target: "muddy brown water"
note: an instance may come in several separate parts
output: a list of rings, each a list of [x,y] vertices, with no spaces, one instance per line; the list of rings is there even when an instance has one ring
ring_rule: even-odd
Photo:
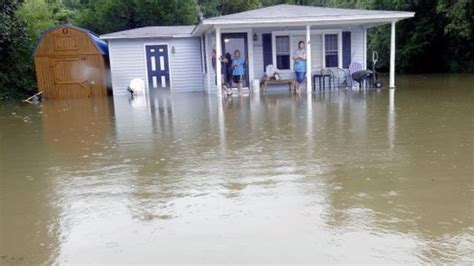
[[[264,95],[230,99],[221,103],[213,96],[197,94],[177,94],[131,100],[127,97],[101,100],[53,101],[38,105],[0,103],[0,216],[0,264],[137,263],[388,263],[474,263],[473,95],[474,75],[399,76],[397,90],[346,91],[342,90],[314,94],[313,98],[289,96],[287,91],[274,91]]]

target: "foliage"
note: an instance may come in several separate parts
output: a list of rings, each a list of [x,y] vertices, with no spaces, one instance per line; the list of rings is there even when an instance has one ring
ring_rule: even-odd
[[[220,7],[221,14],[224,15],[229,14],[236,13],[257,8],[260,6],[260,0],[221,0]]]
[[[415,18],[397,22],[397,70],[401,72],[417,73],[424,72],[474,72],[474,55],[473,28],[474,8],[471,0],[298,0],[0,0],[0,59],[2,63],[0,67],[0,96],[18,97],[31,91],[35,81],[33,67],[32,52],[41,32],[64,21],[68,21],[101,34],[111,32],[152,25],[184,25],[197,24],[199,16],[210,17],[249,10],[261,7],[279,4],[291,4],[346,8],[383,9],[412,11],[416,12]],[[369,29],[368,45],[369,51],[378,50],[380,57],[379,65],[381,69],[388,70],[390,35],[390,26],[382,26]]]
[[[58,24],[58,22],[65,21],[73,17],[73,11],[65,8],[61,1],[57,0],[52,1],[40,0],[28,0],[21,5],[16,12],[17,18],[27,25],[29,35],[36,40],[44,30],[52,27]]]
[[[119,31],[134,28],[153,25],[187,25],[197,23],[198,13],[198,7],[195,0],[97,0],[92,3],[86,5],[86,8],[79,9],[75,23],[81,26],[96,32],[100,34],[108,32]]]
[[[31,59],[31,54],[28,43],[30,39],[28,34],[26,25],[16,18],[15,12],[19,2],[15,0],[0,0],[0,88],[0,99],[7,98],[16,98],[21,97],[30,92],[34,83],[33,66]]]

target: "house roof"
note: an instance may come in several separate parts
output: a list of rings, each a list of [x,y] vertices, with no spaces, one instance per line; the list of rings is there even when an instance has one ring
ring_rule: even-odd
[[[233,14],[205,19],[206,22],[218,24],[219,23],[231,23],[249,21],[265,21],[271,19],[276,19],[280,20],[285,19],[312,19],[319,18],[338,20],[341,18],[355,18],[361,16],[377,16],[403,18],[410,17],[415,13],[410,12],[398,11],[369,10],[363,9],[351,9],[333,8],[282,4],[281,5],[277,5]]]
[[[87,34],[89,38],[97,49],[102,55],[108,55],[109,51],[108,50],[108,46],[107,42],[99,38],[99,36],[93,32],[85,29],[68,24],[63,24],[56,26],[42,32],[40,37],[37,42],[35,50],[35,54],[38,46],[41,42],[46,34],[47,34],[58,29],[65,28],[72,28],[79,31],[83,32]]]
[[[223,27],[228,26],[240,26],[251,27],[256,25],[260,26],[271,25],[328,25],[358,23],[386,23],[412,17],[414,16],[415,12],[354,9],[328,8],[323,7],[292,5],[283,4],[222,16],[215,17],[202,20],[198,25],[176,26],[152,26],[133,29],[101,35],[100,38],[105,40],[116,39],[159,38],[166,38],[189,37],[196,36],[215,26]]]
[[[236,26],[234,25],[244,26],[277,24],[294,25],[302,24],[321,25],[360,23],[386,23],[412,17],[414,16],[415,12],[397,11],[369,10],[363,9],[351,9],[333,8],[310,6],[293,5],[281,4],[243,12],[216,17],[205,19],[194,29],[193,34],[198,34],[208,29],[212,26]]]
[[[133,29],[127,30],[101,35],[100,38],[105,40],[110,39],[125,39],[148,38],[166,38],[187,37],[191,37],[192,30],[196,27],[193,25],[189,25],[185,26],[151,26]]]

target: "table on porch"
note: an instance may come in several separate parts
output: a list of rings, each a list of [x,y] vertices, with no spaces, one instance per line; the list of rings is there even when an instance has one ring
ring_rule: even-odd
[[[318,79],[319,89],[325,89],[326,87],[326,81],[325,83],[326,78],[328,79],[329,87],[330,90],[332,88],[332,84],[333,74],[328,70],[323,70],[325,69],[314,72],[313,77],[312,75],[313,81],[313,91],[317,90],[316,89],[316,79]]]
[[[261,87],[260,85],[262,91],[266,91],[267,87],[267,85],[272,84],[288,84],[289,88],[289,90],[292,90],[294,87],[294,80],[292,79],[281,79],[277,80],[273,79],[262,79],[260,83]]]

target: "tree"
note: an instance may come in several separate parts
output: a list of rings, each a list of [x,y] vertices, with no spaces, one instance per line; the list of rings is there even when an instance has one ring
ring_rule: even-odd
[[[450,71],[457,72],[474,72],[474,43],[472,37],[474,25],[474,6],[470,0],[462,0],[454,1],[444,0],[438,2],[437,11],[444,16],[445,16],[447,21],[443,29],[449,49],[450,55],[447,59],[449,63]]]
[[[260,0],[221,0],[221,6],[220,4],[221,14],[223,15],[241,12],[258,8],[260,5]]]
[[[0,98],[14,98],[21,97],[32,91],[35,83],[34,80],[32,59],[29,47],[29,43],[30,39],[26,25],[16,18],[15,12],[19,3],[15,0],[0,0],[0,89]]]
[[[179,0],[178,2],[177,15],[176,24],[181,25],[192,25],[197,23],[198,13],[198,8],[197,4],[195,0]]]
[[[100,34],[104,33],[124,30],[141,26],[138,19],[138,12],[135,1],[123,0],[96,0],[87,7],[79,11],[75,22],[82,27],[86,28]]]
[[[219,10],[220,1],[218,0],[200,0],[199,3],[199,8],[205,18],[213,17],[221,15],[220,8]]]
[[[19,20],[26,24],[30,35],[34,42],[38,38],[43,31],[59,24],[59,22],[68,20],[73,17],[74,12],[65,8],[61,1],[58,0],[50,2],[46,2],[45,0],[29,0],[20,5],[16,13]]]

